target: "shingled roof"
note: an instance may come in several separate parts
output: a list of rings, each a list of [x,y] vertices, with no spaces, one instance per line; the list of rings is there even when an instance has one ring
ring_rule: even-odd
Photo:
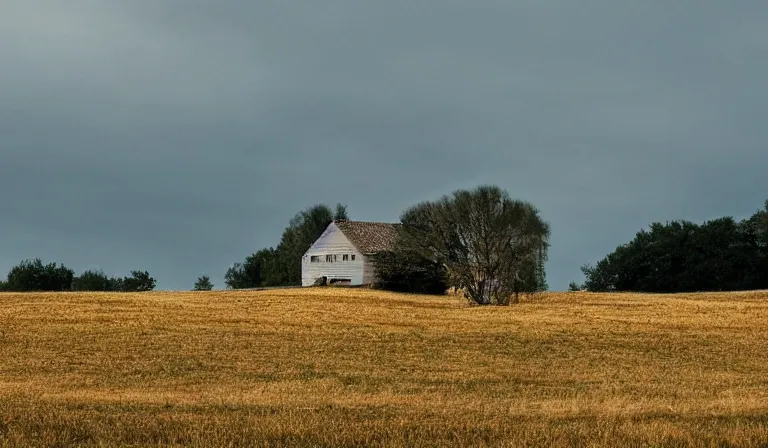
[[[364,254],[370,254],[391,249],[395,242],[397,235],[397,228],[399,224],[342,220],[338,220],[333,222],[359,251]]]

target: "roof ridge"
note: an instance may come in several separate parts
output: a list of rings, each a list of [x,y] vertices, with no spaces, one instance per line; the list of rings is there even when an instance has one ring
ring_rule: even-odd
[[[374,221],[353,220],[347,219],[337,219],[332,222],[337,223],[345,222],[348,223],[359,223],[376,224],[397,225],[401,223],[396,222]]]

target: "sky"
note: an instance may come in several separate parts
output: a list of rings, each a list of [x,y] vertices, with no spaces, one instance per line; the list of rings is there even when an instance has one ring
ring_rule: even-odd
[[[536,206],[552,230],[546,276],[552,291],[565,290],[571,280],[582,281],[581,265],[597,261],[655,221],[685,219],[698,222],[722,216],[747,217],[768,200],[768,3],[763,0],[655,0],[618,2],[614,0],[425,0],[349,1],[139,0],[2,0],[0,19],[0,277],[23,259],[63,262],[77,272],[98,268],[111,275],[129,275],[130,269],[149,270],[161,290],[190,290],[198,276],[206,273],[220,290],[227,267],[263,247],[275,246],[292,215],[316,203],[347,204],[351,220],[396,222],[405,208],[458,190],[491,183]]]

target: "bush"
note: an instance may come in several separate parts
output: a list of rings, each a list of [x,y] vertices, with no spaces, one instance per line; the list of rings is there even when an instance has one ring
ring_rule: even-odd
[[[396,250],[394,251],[382,252],[374,256],[374,264],[377,280],[375,287],[379,289],[400,292],[418,293],[440,295],[445,294],[448,288],[447,270],[441,265],[430,261],[412,252]]]

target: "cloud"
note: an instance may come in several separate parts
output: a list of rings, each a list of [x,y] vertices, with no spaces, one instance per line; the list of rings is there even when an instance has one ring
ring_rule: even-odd
[[[94,264],[119,273],[135,268],[148,269],[158,278],[160,288],[187,288],[205,271],[220,287],[226,266],[263,246],[275,245],[290,216],[315,202],[345,202],[354,219],[395,221],[406,206],[462,188],[492,182],[537,205],[554,230],[548,273],[552,289],[564,289],[583,263],[597,260],[654,220],[749,214],[765,201],[768,132],[762,124],[768,102],[762,86],[768,73],[768,6],[759,1],[739,1],[739,8],[713,1],[647,2],[633,5],[599,0],[585,2],[483,1],[300,2],[182,1],[136,2],[9,1],[0,18],[0,197],[4,209],[0,227],[0,271],[27,257],[57,258],[80,270]]]

